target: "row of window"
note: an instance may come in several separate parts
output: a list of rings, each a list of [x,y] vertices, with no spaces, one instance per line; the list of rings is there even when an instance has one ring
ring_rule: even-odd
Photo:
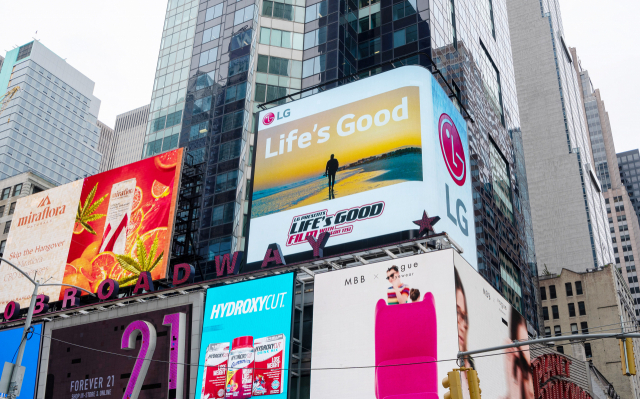
[[[557,299],[556,289],[556,285],[549,285],[549,299]],[[573,290],[571,282],[565,283],[565,288],[566,296],[569,297],[573,296]],[[583,291],[582,282],[577,280],[575,283],[576,291],[576,295],[582,295]],[[547,300],[547,294],[546,287],[540,287],[540,292],[541,300]]]
[[[262,27],[260,33],[260,43],[277,47],[290,48],[298,50],[303,50],[304,34]]]
[[[581,322],[579,331],[577,323],[571,323],[571,331],[572,335],[576,335],[580,333],[583,334],[589,334],[588,326],[588,322]],[[554,336],[562,336],[561,326],[554,326]],[[551,327],[545,327],[545,337],[551,337]]]
[[[177,125],[181,122],[182,111],[177,111],[165,116],[160,117],[155,119],[152,123],[151,132],[156,132],[163,129]]]
[[[16,202],[14,202],[10,204],[10,207],[8,212],[7,215],[11,215],[15,212]],[[0,205],[0,217],[4,216],[5,206],[6,205],[2,205],[1,207]]]
[[[20,195],[22,190],[23,184],[22,183],[15,185],[13,188],[13,195],[11,195],[12,187],[3,188],[0,200],[4,200],[9,198],[11,196],[15,196]]]
[[[578,304],[579,316],[586,316],[586,310],[584,302],[580,301]],[[576,317],[575,307],[575,303],[569,303],[568,305],[569,317]],[[551,307],[552,311],[552,315],[554,320],[559,319],[559,310],[557,305],[554,305]],[[548,307],[543,307],[543,320],[549,320],[549,312]]]

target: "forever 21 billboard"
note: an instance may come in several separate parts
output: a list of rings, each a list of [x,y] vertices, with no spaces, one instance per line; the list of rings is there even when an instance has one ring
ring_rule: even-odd
[[[157,398],[188,398],[189,369],[184,365],[189,362],[192,304],[109,319],[63,328],[52,329],[44,399],[123,398],[132,399]]]

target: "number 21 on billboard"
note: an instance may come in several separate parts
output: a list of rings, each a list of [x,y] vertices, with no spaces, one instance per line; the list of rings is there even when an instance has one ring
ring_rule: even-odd
[[[138,320],[129,324],[124,331],[121,341],[121,348],[127,350],[135,350],[138,334],[142,337],[140,350],[122,399],[137,399],[147,373],[149,365],[155,351],[157,334],[154,326],[149,322]],[[186,313],[166,314],[163,320],[163,325],[169,325],[171,342],[170,353],[169,383],[168,387],[169,391],[175,390],[175,398],[183,398],[184,374],[184,358]]]

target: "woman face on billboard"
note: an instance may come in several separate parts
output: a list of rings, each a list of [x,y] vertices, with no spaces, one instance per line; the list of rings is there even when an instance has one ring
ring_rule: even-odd
[[[511,348],[505,350],[505,368],[509,389],[509,398],[534,399],[533,383],[530,354],[527,346],[520,348]],[[526,341],[528,338],[527,328],[523,317],[513,308],[511,314],[510,334],[511,341]]]
[[[456,289],[456,302],[457,322],[458,334],[459,350],[463,352],[467,350],[468,322],[466,303],[466,298],[464,292],[460,289]]]

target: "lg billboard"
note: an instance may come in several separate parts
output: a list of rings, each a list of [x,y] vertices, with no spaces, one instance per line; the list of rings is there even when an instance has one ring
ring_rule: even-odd
[[[309,251],[305,238],[309,235],[316,237],[326,231],[332,233],[327,248],[416,229],[413,221],[420,218],[425,210],[429,216],[440,216],[435,232],[446,232],[464,248],[464,258],[476,268],[476,252],[466,122],[429,71],[419,66],[407,66],[261,112],[258,119],[248,253],[248,263],[261,261],[268,244],[279,243],[285,256]]]
[[[440,383],[447,373],[457,367],[457,352],[502,345],[513,341],[527,339],[526,323],[522,316],[453,249],[403,258],[315,275],[311,372],[311,399],[331,398],[378,399],[393,397],[410,397],[441,398],[446,391]],[[533,388],[529,353],[526,347],[521,351],[512,349],[470,359],[465,365],[477,369],[484,395],[493,398],[533,399]],[[469,398],[467,379],[463,372],[462,381],[464,397]]]
[[[153,279],[161,279],[166,277],[173,223],[182,162],[182,150],[178,149],[128,165],[19,199],[3,256],[33,277],[50,278],[49,283],[67,283],[95,292],[100,283],[109,278],[117,280],[121,287],[134,284],[141,272],[150,272]],[[0,312],[11,301],[17,301],[25,308],[28,304],[33,288],[32,283],[3,262],[0,266]],[[62,294],[64,288],[44,286],[38,291],[56,301]]]

